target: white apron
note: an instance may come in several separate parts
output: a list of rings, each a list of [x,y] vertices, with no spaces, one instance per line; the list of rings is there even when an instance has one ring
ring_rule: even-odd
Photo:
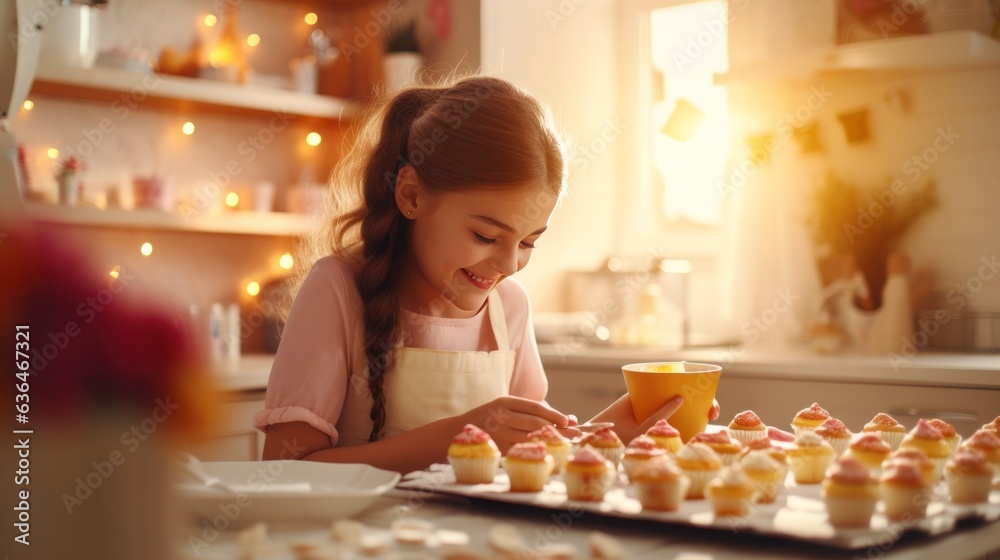
[[[447,417],[456,416],[509,393],[509,388],[514,366],[515,353],[509,349],[506,322],[499,294],[494,290],[488,297],[487,312],[498,349],[494,351],[448,351],[403,347],[396,348],[394,368],[384,377],[383,384],[386,400],[386,420],[382,435],[384,439]],[[368,443],[373,423],[370,419],[372,400],[367,383],[369,373],[366,367],[359,372],[354,372],[349,379],[347,394],[341,416],[336,426],[339,436],[338,447]]]

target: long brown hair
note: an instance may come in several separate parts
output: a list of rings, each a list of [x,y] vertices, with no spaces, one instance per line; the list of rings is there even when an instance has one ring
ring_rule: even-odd
[[[414,165],[421,185],[430,190],[458,191],[479,186],[500,187],[542,183],[556,196],[561,195],[565,182],[565,150],[546,109],[531,95],[507,81],[492,77],[474,76],[441,86],[409,88],[377,103],[364,120],[354,147],[336,170],[328,197],[326,218],[320,232],[306,245],[297,263],[297,276],[293,281],[293,295],[317,258],[331,254],[358,261],[359,269],[356,282],[363,304],[364,342],[368,374],[368,389],[372,398],[370,442],[378,440],[385,423],[384,375],[392,369],[394,348],[400,340],[399,309],[395,272],[409,247],[409,221],[402,216],[395,202],[396,173],[404,165]]]

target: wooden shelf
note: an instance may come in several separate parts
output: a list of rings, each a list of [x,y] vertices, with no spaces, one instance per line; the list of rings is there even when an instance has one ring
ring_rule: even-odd
[[[933,72],[980,68],[1000,68],[1000,41],[973,31],[953,31],[885,40],[875,40],[837,46],[826,50],[798,53],[762,63],[735,68],[724,74],[716,75],[715,82],[720,85],[761,82],[798,81],[831,76],[863,76],[889,72]]]
[[[151,102],[161,106],[191,105],[257,113],[277,113],[336,120],[350,120],[358,114],[360,106],[356,103],[342,99],[274,88],[247,86],[217,81],[129,71],[113,67],[95,66],[91,69],[39,65],[31,93],[118,102],[124,109],[134,104]]]
[[[190,217],[164,211],[147,209],[135,210],[109,209],[105,210],[91,207],[74,207],[34,203],[26,203],[27,216],[37,222],[94,227],[212,233],[275,236],[298,236],[310,233],[316,225],[316,220],[308,215],[289,213],[236,211],[213,214],[206,213]]]

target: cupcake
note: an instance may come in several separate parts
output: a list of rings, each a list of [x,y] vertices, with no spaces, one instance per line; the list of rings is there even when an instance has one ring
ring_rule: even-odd
[[[511,492],[538,492],[542,490],[554,468],[554,460],[547,451],[546,443],[538,442],[527,442],[513,445],[508,451],[504,464],[504,469],[508,474]]]
[[[563,472],[572,446],[569,439],[565,437],[552,425],[547,425],[542,428],[528,434],[527,437],[529,441],[539,441],[545,443],[547,452],[552,456],[553,462],[553,473],[559,473]]]
[[[949,489],[952,503],[967,504],[987,502],[989,498],[993,469],[983,455],[972,451],[962,450],[955,454],[946,465],[944,477]]]
[[[754,495],[757,491],[755,484],[750,480],[739,465],[731,465],[723,468],[722,472],[708,483],[705,493],[709,500],[717,517],[730,516],[737,516],[744,517],[750,514]]]
[[[751,441],[763,436],[766,437],[767,429],[758,416],[752,411],[748,410],[737,414],[728,426],[731,435],[743,445],[747,444]]]
[[[836,458],[836,452],[825,440],[811,431],[806,431],[796,438],[794,446],[788,450],[791,471],[797,484],[818,484],[823,480],[825,472]]]
[[[982,454],[985,458],[992,466],[996,477],[1000,477],[1000,436],[987,429],[980,429],[961,444],[960,448],[974,451]]]
[[[903,448],[893,453],[887,461],[883,463],[883,470],[887,469],[890,464],[897,461],[909,461],[913,463],[921,473],[928,485],[932,485],[938,480],[939,476],[936,472],[935,463],[930,459],[920,450],[912,447],[910,448]]]
[[[794,417],[791,425],[796,436],[806,431],[812,431],[819,427],[824,421],[830,417],[830,414],[815,402],[811,406],[798,412]]]
[[[919,519],[925,517],[927,506],[930,500],[930,491],[923,476],[912,461],[893,461],[881,475],[879,491],[884,505],[886,517],[891,521]]]
[[[783,488],[787,469],[776,461],[765,450],[755,450],[742,456],[739,463],[747,477],[754,483],[757,491],[758,501],[762,503],[773,503],[782,488]]]
[[[616,468],[604,455],[586,443],[572,455],[568,459],[564,476],[568,498],[572,500],[589,501],[601,501],[616,479]]]
[[[934,469],[933,481],[937,481],[943,472],[946,463],[951,454],[951,449],[940,431],[935,428],[926,420],[920,419],[915,427],[904,438],[900,445],[900,449],[916,449],[922,452],[932,462]]]
[[[847,451],[852,435],[843,422],[838,419],[832,417],[824,421],[814,432],[823,438],[836,452],[839,457]]]
[[[670,453],[677,453],[683,445],[679,432],[664,419],[660,419],[650,428],[646,431],[646,435],[653,439],[656,444]]]
[[[854,457],[844,457],[836,461],[828,470],[823,481],[821,494],[825,502],[830,524],[837,528],[868,528],[879,497],[879,486],[877,481],[870,476],[869,469]]]
[[[991,431],[999,436],[1000,436],[1000,416],[998,416],[992,420],[994,421],[984,424],[980,429]]]
[[[889,444],[876,434],[871,432],[864,433],[854,438],[849,447],[846,455],[855,458],[869,469],[871,476],[876,479],[881,475],[882,463],[889,457],[892,450]]]
[[[602,454],[607,459],[612,462],[616,470],[619,464],[625,449],[624,445],[612,428],[604,428],[594,433],[586,435],[576,443],[577,449],[581,448],[586,445],[589,445]]]
[[[644,510],[667,511],[677,511],[687,491],[690,481],[674,463],[664,450],[662,454],[642,463],[630,478],[638,499]]]
[[[729,435],[726,430],[722,430],[714,433],[701,432],[693,436],[689,442],[702,443],[706,445],[717,453],[723,465],[731,465],[737,462],[741,446],[739,442],[732,439]]]
[[[458,484],[483,484],[492,483],[496,472],[501,454],[496,445],[487,433],[476,426],[468,423],[460,433],[455,436],[447,452],[448,459],[454,471]]]
[[[740,451],[740,462],[747,455],[755,451],[764,451],[776,462],[781,470],[783,481],[786,477],[789,469],[789,462],[787,453],[784,449],[775,445],[768,438],[759,438],[752,441]]]
[[[879,413],[868,423],[863,427],[862,432],[869,433],[874,433],[890,444],[891,451],[896,451],[906,434],[906,428],[901,424],[887,414]]]
[[[929,425],[937,429],[941,434],[951,450],[951,454],[957,452],[962,439],[961,435],[957,433],[957,432],[953,425],[945,421],[938,419],[932,419],[927,421]]]
[[[690,484],[685,495],[685,499],[704,499],[704,491],[709,481],[717,476],[722,466],[721,460],[713,450],[703,443],[689,442],[676,456],[676,463],[684,475],[689,478]]]
[[[773,426],[767,426],[767,438],[774,442],[779,442],[790,443],[794,442],[795,437],[794,433],[790,433]]]
[[[631,441],[626,447],[622,460],[622,465],[630,482],[636,469],[652,459],[668,454],[665,450],[657,446],[653,439],[645,435],[640,435]]]

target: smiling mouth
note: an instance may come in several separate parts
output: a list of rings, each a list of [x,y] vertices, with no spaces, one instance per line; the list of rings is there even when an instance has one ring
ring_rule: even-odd
[[[461,269],[465,275],[470,281],[474,285],[481,288],[488,288],[494,284],[497,280],[486,279],[478,276],[465,269]]]

